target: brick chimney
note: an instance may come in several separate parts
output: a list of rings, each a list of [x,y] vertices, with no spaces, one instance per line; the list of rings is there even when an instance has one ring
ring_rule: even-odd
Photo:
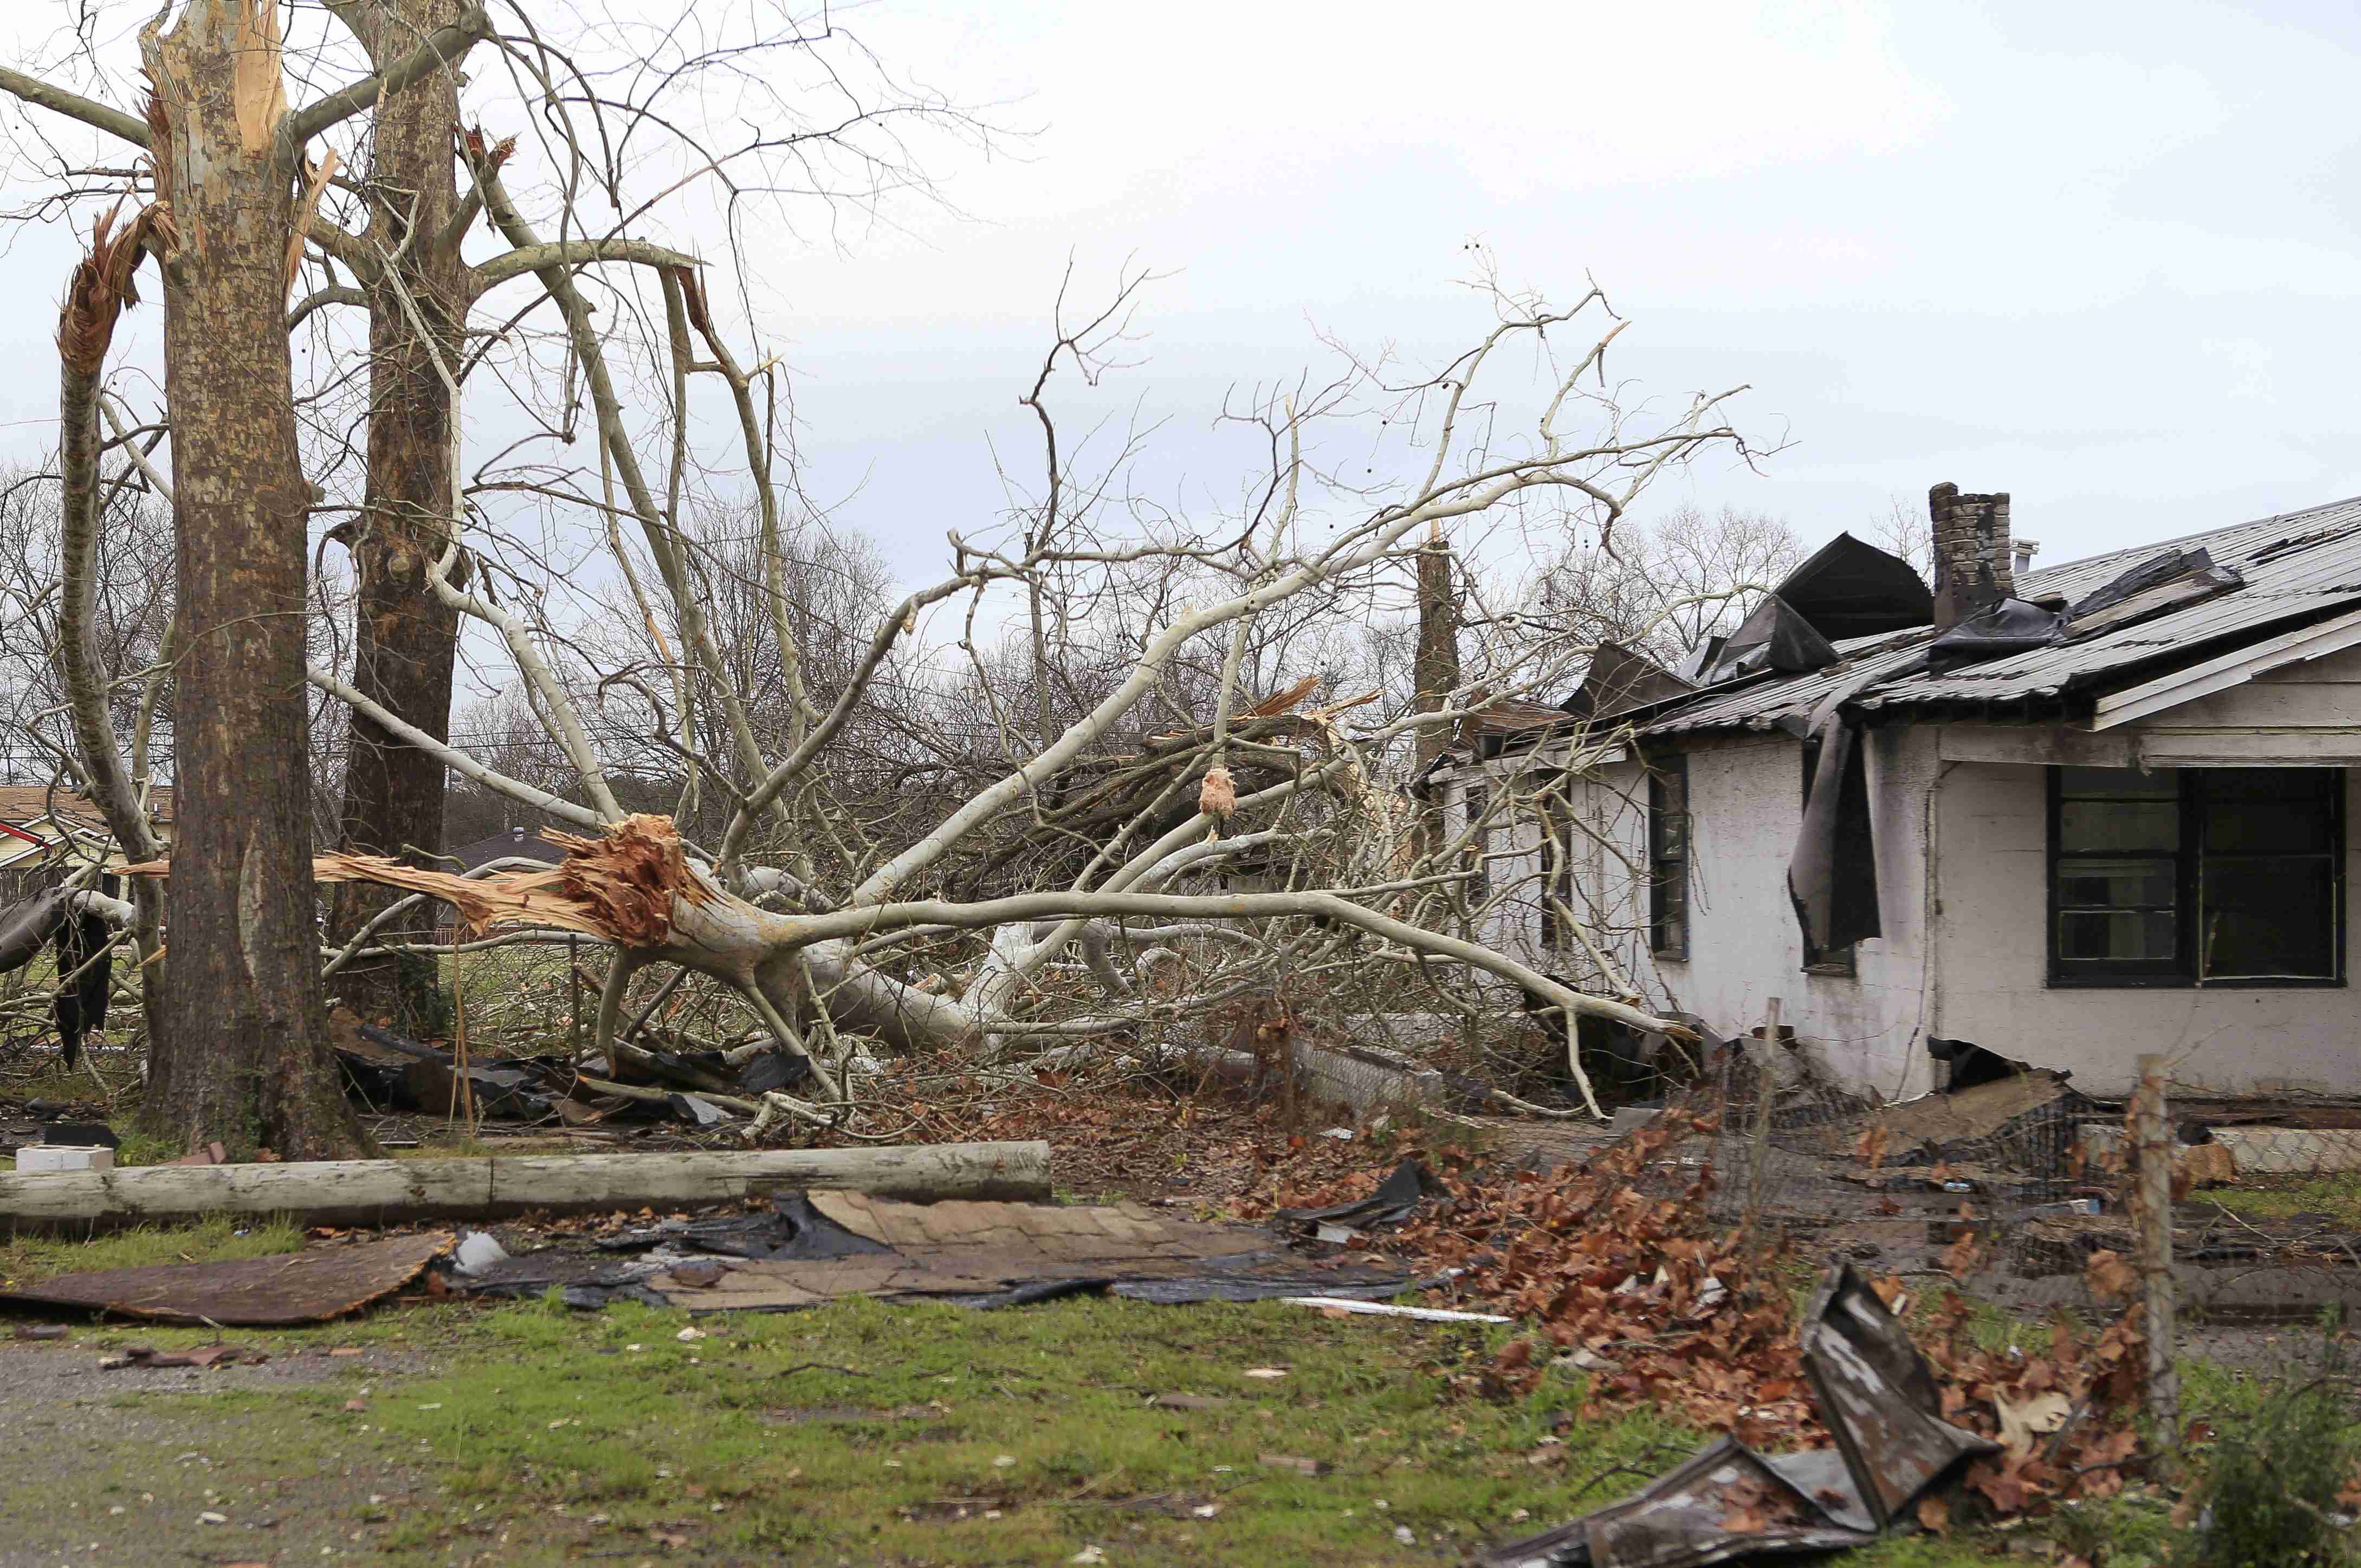
[[[1947,481],[1931,488],[1929,494],[1934,569],[1934,626],[1939,632],[2014,593],[2015,561],[2010,531],[2008,493],[1964,494]]]

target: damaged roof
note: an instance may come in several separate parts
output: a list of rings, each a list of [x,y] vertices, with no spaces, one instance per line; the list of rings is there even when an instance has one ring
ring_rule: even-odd
[[[1934,633],[1930,626],[1837,641],[1838,663],[1799,674],[1765,674],[1711,688],[1691,699],[1659,704],[1640,729],[1649,735],[1772,727],[1784,718],[1805,718],[1840,686],[1859,686],[1850,703],[1872,712],[2011,707],[2020,716],[2143,672],[2142,665],[2184,661],[2199,652],[2246,641],[2268,629],[2292,629],[2361,605],[2361,497],[2178,539],[2137,546],[2019,575],[2015,593],[2019,599],[2079,601],[2147,561],[2169,551],[2207,552],[2214,564],[2244,578],[2239,587],[2048,646],[2011,652],[1936,673],[1921,662]]]

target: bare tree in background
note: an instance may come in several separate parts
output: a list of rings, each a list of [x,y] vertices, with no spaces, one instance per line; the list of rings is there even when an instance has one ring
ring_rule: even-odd
[[[1806,554],[1791,527],[1782,519],[1725,508],[1714,514],[1686,504],[1654,518],[1631,518],[1607,536],[1579,530],[1528,591],[1537,629],[1591,643],[1611,641],[1636,648],[1670,665],[1709,636],[1732,631],[1751,608],[1752,597],[1775,586]]]

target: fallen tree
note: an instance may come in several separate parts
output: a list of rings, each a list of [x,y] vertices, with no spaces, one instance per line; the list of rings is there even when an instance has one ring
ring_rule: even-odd
[[[1046,1201],[1051,1194],[1049,1145],[1025,1142],[826,1149],[541,1156],[144,1167],[101,1172],[0,1174],[0,1224],[20,1229],[108,1229],[137,1224],[184,1223],[205,1214],[292,1214],[307,1224],[368,1225],[450,1218],[485,1220],[533,1212],[587,1212],[712,1204],[805,1189],[843,1189],[914,1202],[961,1200]]]

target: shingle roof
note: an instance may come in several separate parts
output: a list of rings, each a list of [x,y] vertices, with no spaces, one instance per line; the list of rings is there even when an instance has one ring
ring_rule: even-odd
[[[96,832],[107,831],[103,814],[93,802],[64,786],[0,784],[0,822],[21,826],[53,814]],[[166,825],[173,821],[172,790],[168,786],[151,789],[149,802],[151,820]]]
[[[1992,659],[1938,674],[1904,674],[1933,635],[1929,628],[1839,642],[1840,663],[1806,674],[1752,678],[1663,708],[1642,732],[1659,735],[1713,729],[1769,728],[1782,717],[1808,715],[1836,687],[1872,676],[1851,701],[1872,711],[2049,701],[2129,676],[2140,666],[2250,637],[2274,626],[2301,625],[2361,601],[2361,497],[2172,540],[2121,550],[2025,574],[2016,580],[2018,598],[2076,600],[2167,549],[2204,547],[2217,565],[2236,569],[2246,581],[2228,592],[2074,641]]]

